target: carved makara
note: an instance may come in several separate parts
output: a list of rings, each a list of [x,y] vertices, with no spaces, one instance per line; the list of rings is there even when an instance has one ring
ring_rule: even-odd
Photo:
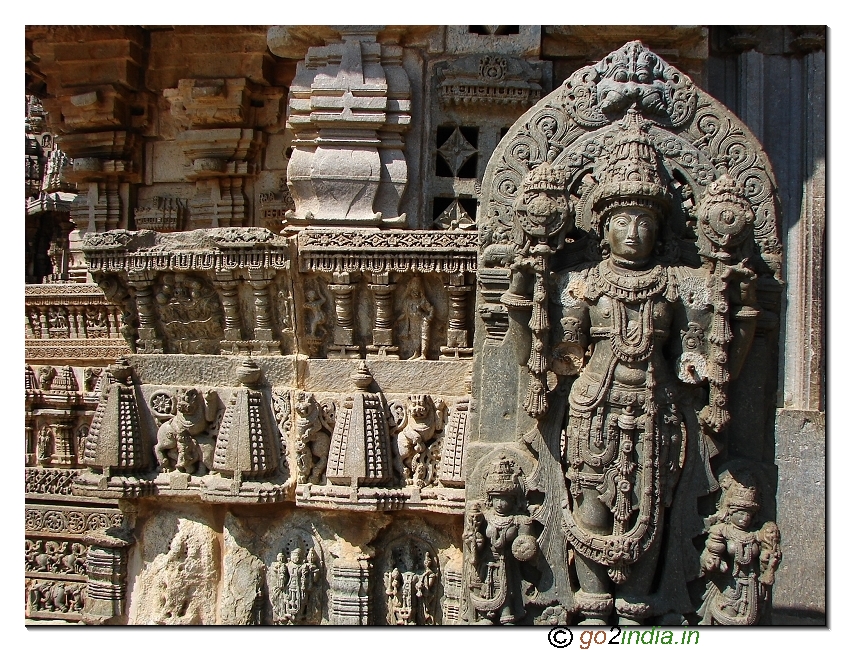
[[[409,395],[407,403],[399,409],[403,414],[403,419],[397,423],[396,438],[397,453],[394,457],[394,467],[402,482],[420,487],[433,483],[436,479],[437,464],[434,460],[434,450],[439,450],[439,441],[434,437],[443,430],[446,418],[446,407],[442,400],[434,401],[428,394]]]
[[[201,391],[194,387],[177,392],[176,407],[166,399],[164,392],[153,396],[152,405],[154,412],[166,414],[176,408],[176,414],[160,426],[157,433],[157,442],[154,449],[156,459],[162,471],[173,470],[193,474],[202,466],[205,471],[211,468],[204,462],[202,449],[197,438],[206,433],[211,423],[215,421],[219,408],[217,393],[211,390]]]

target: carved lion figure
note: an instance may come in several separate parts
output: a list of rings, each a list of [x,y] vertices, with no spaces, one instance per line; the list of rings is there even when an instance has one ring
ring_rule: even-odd
[[[441,399],[436,402],[427,394],[415,394],[408,397],[406,412],[404,423],[397,433],[397,454],[393,460],[396,471],[405,483],[421,487],[426,484],[425,475],[425,456],[428,446],[438,431],[443,429],[445,421],[445,405]]]
[[[157,461],[163,470],[176,470],[190,474],[194,472],[198,462],[202,457],[201,450],[195,438],[204,432],[215,419],[218,408],[217,394],[210,389],[201,394],[196,388],[191,388],[179,393],[176,416],[160,426],[157,435],[157,443],[154,450]]]

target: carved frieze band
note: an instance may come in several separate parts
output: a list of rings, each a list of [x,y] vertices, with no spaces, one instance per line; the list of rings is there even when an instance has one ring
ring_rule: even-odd
[[[28,362],[37,363],[41,360],[51,361],[93,359],[110,361],[131,352],[129,346],[123,341],[119,339],[86,340],[74,339],[65,339],[64,342],[47,340],[27,339],[25,345],[25,356]]]
[[[477,267],[478,232],[446,231],[420,231],[390,230],[366,232],[353,229],[312,229],[303,231],[298,236],[299,265],[302,272],[353,272],[357,271],[386,272],[390,271],[427,273],[438,272],[453,273],[474,272]]]
[[[40,506],[31,504],[26,507],[25,516],[25,528],[27,535],[31,534],[64,536],[70,534],[79,534],[114,527],[119,527],[125,525],[125,517],[120,511],[94,508],[62,506]]]
[[[25,471],[25,492],[29,494],[72,495],[71,486],[75,477],[80,473],[80,469],[38,468],[29,466]]]

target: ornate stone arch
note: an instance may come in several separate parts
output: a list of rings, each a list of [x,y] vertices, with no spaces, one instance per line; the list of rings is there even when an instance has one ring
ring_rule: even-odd
[[[544,162],[565,173],[570,200],[580,209],[580,180],[587,175],[599,155],[611,145],[616,126],[631,107],[649,123],[648,136],[672,178],[679,182],[676,217],[682,235],[694,229],[695,220],[687,211],[697,205],[711,183],[725,173],[743,187],[755,213],[756,271],[778,278],[780,269],[779,208],[775,179],[769,161],[754,135],[728,108],[694,85],[690,78],[635,41],[631,41],[596,64],[576,71],[563,85],[536,104],[511,127],[494,152],[484,176],[479,221],[484,266],[493,266],[484,253],[492,243],[504,243],[506,232],[516,244],[515,205],[523,180]],[[576,210],[577,236],[590,229]]]

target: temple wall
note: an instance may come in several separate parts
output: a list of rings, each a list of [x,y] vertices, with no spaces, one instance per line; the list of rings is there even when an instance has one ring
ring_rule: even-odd
[[[532,338],[529,312],[506,303],[511,264],[482,244],[494,167],[506,144],[548,95],[628,41],[638,40],[749,128],[743,157],[757,157],[776,187],[776,246],[766,253],[755,284],[760,314],[740,376],[728,386],[730,423],[718,440],[717,460],[740,459],[759,469],[759,524],[775,521],[781,531],[782,558],[762,624],[822,624],[825,620],[825,40],[823,28],[662,26],[58,27],[26,28],[27,111],[26,314],[26,615],[28,619],[113,624],[363,624],[571,623],[588,614],[574,598],[578,585],[559,534],[534,521],[549,506],[539,487],[565,473],[535,465],[544,449],[527,433],[539,421],[522,410]],[[473,520],[481,508],[486,519],[497,480],[523,493],[510,516],[530,555],[531,537],[538,550],[506,584],[533,586],[535,596],[496,611],[467,597],[479,557],[496,553],[486,531],[475,537]],[[569,168],[573,136],[543,130],[523,161],[535,161],[551,143],[549,163]],[[569,382],[560,380],[553,401],[566,419]],[[719,490],[700,499],[701,515],[719,504]],[[698,621],[697,583],[690,584],[695,603],[681,620]],[[694,538],[696,556],[704,545],[709,524]]]

